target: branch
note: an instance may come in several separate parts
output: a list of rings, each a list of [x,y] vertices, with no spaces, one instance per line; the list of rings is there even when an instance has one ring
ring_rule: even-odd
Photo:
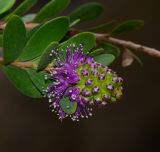
[[[23,69],[28,68],[35,68],[35,65],[31,62],[28,61],[26,62],[15,61],[10,64],[11,65],[12,65],[16,67],[23,68],[21,69],[25,68]],[[45,68],[44,71],[49,72],[50,71],[50,67],[49,66]],[[4,58],[0,57],[0,65],[3,65],[3,59]]]
[[[107,42],[110,42],[116,45],[122,46],[123,48],[127,48],[135,51],[144,53],[153,57],[160,58],[160,51],[157,50],[153,48],[148,47],[138,44],[128,41],[122,40],[116,38],[110,37],[102,37],[104,38],[103,40]]]
[[[127,49],[131,49],[131,50],[144,53],[153,57],[160,58],[160,51],[157,50],[153,48],[148,47],[138,44],[128,41],[123,40],[116,38],[113,37],[108,34],[104,34],[94,33],[97,40],[98,41],[110,42],[111,43]],[[82,32],[82,30],[78,29],[70,29],[68,33],[69,33],[70,36],[72,36],[78,33]],[[27,29],[31,29],[35,27],[40,24],[34,23],[25,23],[25,25]],[[1,21],[0,24],[0,29],[4,29],[6,25],[5,23]]]
[[[15,61],[11,63],[11,65],[22,68],[28,68],[33,67],[33,64],[30,62],[25,62]],[[4,58],[0,57],[0,64],[3,65],[3,59]]]
[[[148,47],[138,44],[128,41],[119,39],[117,38],[115,38],[108,34],[104,34],[94,33],[97,41],[103,42],[102,41],[106,42],[110,42],[111,43],[119,46],[126,49],[131,49],[131,50],[144,53],[153,57],[160,58],[160,51],[157,50],[153,48]],[[77,29],[70,29],[69,34],[70,35],[72,36],[73,35],[77,34],[81,32],[81,30]]]

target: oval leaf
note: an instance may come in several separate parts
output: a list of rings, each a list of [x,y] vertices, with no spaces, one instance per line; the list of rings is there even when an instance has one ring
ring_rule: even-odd
[[[60,106],[66,114],[72,114],[76,111],[77,107],[77,102],[70,102],[68,98],[62,98],[60,102]]]
[[[51,42],[55,41],[59,41],[63,38],[65,34],[68,30],[69,24],[68,18],[66,17],[60,17],[55,19],[54,19],[47,22],[43,25],[37,30],[36,31],[29,40],[26,45],[24,49],[24,51],[20,57],[21,62],[22,61],[31,60],[41,55],[45,49]]]
[[[108,65],[107,66],[111,64],[115,59],[115,58],[116,57],[111,54],[100,54],[102,55],[95,56],[94,59],[95,61],[104,65]]]
[[[89,32],[83,32],[81,33],[80,33],[72,37],[68,40],[60,44],[59,50],[60,48],[60,50],[64,50],[68,47],[67,46],[73,45],[71,44],[75,44],[75,46],[80,46],[78,45],[82,44],[84,48],[83,49],[84,52],[89,52],[94,46],[95,48],[96,42],[95,36],[91,33]]]
[[[89,56],[92,56],[93,57],[101,54],[104,53],[104,49],[103,48],[99,48],[95,50],[90,53],[89,52]]]
[[[75,21],[71,22],[69,28],[70,26],[70,28],[74,26],[80,22],[80,19],[76,19]]]
[[[42,70],[52,61],[54,57],[50,55],[52,50],[56,50],[58,47],[58,43],[56,42],[52,42],[45,50],[40,58],[37,69],[38,71]]]
[[[26,30],[24,24],[20,18],[18,16],[14,15],[9,19],[9,20],[4,31],[3,40],[3,51],[4,63],[7,64],[13,61],[18,58],[21,52],[25,45],[26,41]]]
[[[25,70],[24,69],[16,68],[18,67],[9,66],[5,66],[7,67],[3,67],[3,70],[6,75],[8,78],[19,91],[25,95],[26,95],[33,98],[37,98],[42,97],[41,93],[39,92],[32,82],[29,76]]]
[[[103,12],[103,8],[102,5],[98,4],[100,3],[93,2],[89,2],[91,3],[87,3],[82,5],[76,9],[69,15],[70,17],[71,22],[76,21],[74,20],[80,19],[80,22],[91,20],[96,18]]]
[[[43,26],[43,24],[40,24],[36,26],[27,32],[27,43],[29,39],[37,32],[39,28]]]
[[[47,18],[54,16],[57,14],[61,12],[69,5],[70,1],[71,0],[52,0],[44,6],[37,14],[37,15],[34,20],[34,22],[40,22]]]
[[[113,27],[114,26],[116,21],[113,20],[113,21],[108,22],[94,27],[90,28],[89,31],[96,32],[103,32],[101,31],[105,32],[104,31],[109,29]]]
[[[24,0],[8,17],[6,17],[6,19],[10,16],[14,14],[19,15],[17,16],[21,16],[25,13],[32,7],[37,3],[37,0]]]
[[[105,51],[105,53],[109,54],[113,54],[114,56],[118,58],[120,54],[120,49],[116,46],[113,45],[109,43],[101,43],[100,45]]]
[[[43,71],[39,72],[35,72],[37,71],[32,69],[27,69],[27,72],[30,77],[30,79],[31,79],[33,83],[36,87],[41,93],[42,94],[43,94],[43,90],[49,85],[45,82],[45,75],[48,74]]]
[[[2,14],[10,9],[14,4],[16,0],[0,0],[0,14]]]
[[[130,21],[126,21],[121,23],[116,27],[115,28],[114,30],[113,28],[112,35],[114,35],[119,34],[130,31],[139,29],[141,27],[144,25],[144,21],[140,20],[128,20]]]

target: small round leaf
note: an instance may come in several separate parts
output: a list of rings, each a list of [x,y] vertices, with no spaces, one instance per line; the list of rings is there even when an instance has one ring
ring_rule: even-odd
[[[77,102],[72,102],[68,100],[70,99],[63,97],[60,102],[60,106],[66,114],[72,114],[76,111],[77,107]]]
[[[94,59],[95,61],[104,65],[108,65],[107,66],[111,64],[115,59],[115,58],[116,57],[111,54],[100,54],[102,55],[95,56]]]

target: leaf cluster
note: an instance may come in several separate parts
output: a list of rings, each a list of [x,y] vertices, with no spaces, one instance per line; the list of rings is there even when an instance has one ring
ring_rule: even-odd
[[[130,20],[116,24],[118,23],[115,20],[106,22],[96,26],[88,29],[82,29],[84,31],[72,36],[69,33],[71,27],[75,27],[77,24],[89,21],[95,19],[101,15],[103,11],[102,5],[96,2],[92,2],[83,4],[65,16],[57,16],[61,13],[69,6],[71,0],[51,0],[46,4],[37,12],[32,14],[28,13],[31,8],[39,1],[37,0],[24,0],[16,9],[12,9],[16,1],[17,0],[0,0],[0,18],[1,22],[6,22],[5,29],[0,31],[0,48],[2,48],[3,59],[3,63],[1,63],[1,68],[4,72],[10,81],[14,84],[16,88],[24,94],[31,97],[35,98],[39,98],[43,96],[43,89],[45,89],[47,85],[45,81],[44,76],[47,74],[45,69],[49,66],[54,64],[54,56],[50,56],[51,50],[57,50],[62,51],[72,44],[78,45],[83,44],[84,48],[84,52],[88,53],[88,55],[94,57],[95,61],[99,62],[105,65],[109,65],[116,59],[120,56],[120,48],[112,44],[104,42],[96,42],[95,32],[104,32],[108,31],[112,35],[116,35],[133,30],[140,28],[143,24],[143,21],[139,20]],[[31,67],[17,67],[12,64],[13,62],[30,63]],[[25,26],[28,24],[34,24],[34,22],[38,26],[29,29]]]

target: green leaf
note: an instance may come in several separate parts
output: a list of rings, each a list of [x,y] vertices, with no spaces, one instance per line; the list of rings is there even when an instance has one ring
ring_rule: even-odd
[[[56,42],[52,42],[45,50],[41,56],[39,61],[37,69],[38,71],[42,70],[46,67],[47,67],[48,64],[53,60],[54,56],[50,56],[52,50],[56,50],[58,47],[58,43]]]
[[[80,22],[80,19],[76,19],[75,21],[71,22],[69,28],[70,26],[70,28],[74,26]]]
[[[39,92],[32,82],[29,76],[26,71],[26,70],[11,66],[5,66],[7,67],[3,67],[3,70],[6,75],[8,78],[19,91],[25,95],[33,98],[38,98],[42,97],[41,93]]]
[[[41,22],[47,18],[54,16],[61,12],[69,5],[70,1],[71,0],[52,0],[44,6],[37,14],[37,15],[34,20],[34,22]]]
[[[0,14],[2,14],[9,10],[14,4],[16,0],[0,0]]]
[[[105,53],[112,54],[116,57],[118,58],[120,54],[120,49],[116,46],[113,45],[109,43],[101,43],[100,45],[105,51]]]
[[[95,61],[104,65],[108,65],[107,66],[111,64],[115,59],[115,56],[111,54],[100,54],[102,55],[95,56],[94,59]]]
[[[59,50],[66,50],[67,46],[69,46],[73,44],[75,44],[76,48],[77,47],[81,44],[83,45],[83,52],[89,52],[94,46],[95,48],[96,42],[95,36],[91,33],[89,32],[83,32],[81,33],[80,33],[72,37],[68,40],[60,44]]]
[[[3,40],[3,50],[4,63],[7,64],[17,59],[25,45],[26,41],[26,30],[24,24],[20,18],[18,16],[14,15],[10,17],[8,22],[4,31]]]
[[[91,57],[99,55],[103,53],[104,53],[104,49],[103,48],[99,48],[95,50],[90,53],[89,52],[89,56],[93,56]]]
[[[144,25],[144,21],[140,20],[130,20],[123,22],[118,25],[118,26],[113,29],[112,34],[113,35],[119,34],[130,31],[139,29],[140,28]]]
[[[22,17],[23,22],[30,22],[35,18],[36,14],[28,14]]]
[[[28,30],[27,35],[27,43],[28,41],[38,30],[42,25],[43,27],[43,24],[40,24],[36,26],[32,29],[30,30]]]
[[[43,71],[39,72],[35,72],[37,71],[32,69],[27,69],[27,72],[30,77],[30,78],[32,81],[32,82],[41,93],[42,94],[43,94],[43,90],[46,89],[46,88],[48,85],[45,80],[45,76],[47,73]]]
[[[68,98],[65,98],[63,97],[60,102],[60,106],[66,114],[70,114],[69,115],[74,113],[76,111],[77,107],[77,102],[70,102]]]
[[[103,31],[104,33],[104,31],[109,29],[113,27],[114,26],[116,21],[113,20],[113,21],[108,22],[94,27],[90,28],[89,31],[95,32],[99,32]]]
[[[11,14],[7,17],[6,18],[6,19],[12,15],[15,14],[19,16],[21,16],[25,13],[32,7],[37,3],[37,0],[24,0]]]
[[[98,17],[103,11],[103,9],[102,5],[98,4],[100,3],[93,2],[89,2],[91,3],[87,3],[82,5],[76,9],[69,15],[70,17],[70,21],[72,22],[76,20],[76,19],[80,19],[80,22],[82,22],[94,19]]]
[[[69,24],[68,18],[66,17],[60,17],[55,19],[54,19],[47,22],[39,28],[36,31],[31,37],[28,41],[21,56],[20,55],[20,60],[23,61],[31,60],[41,55],[45,49],[51,42],[55,41],[59,41],[63,38],[65,34],[68,30]]]

